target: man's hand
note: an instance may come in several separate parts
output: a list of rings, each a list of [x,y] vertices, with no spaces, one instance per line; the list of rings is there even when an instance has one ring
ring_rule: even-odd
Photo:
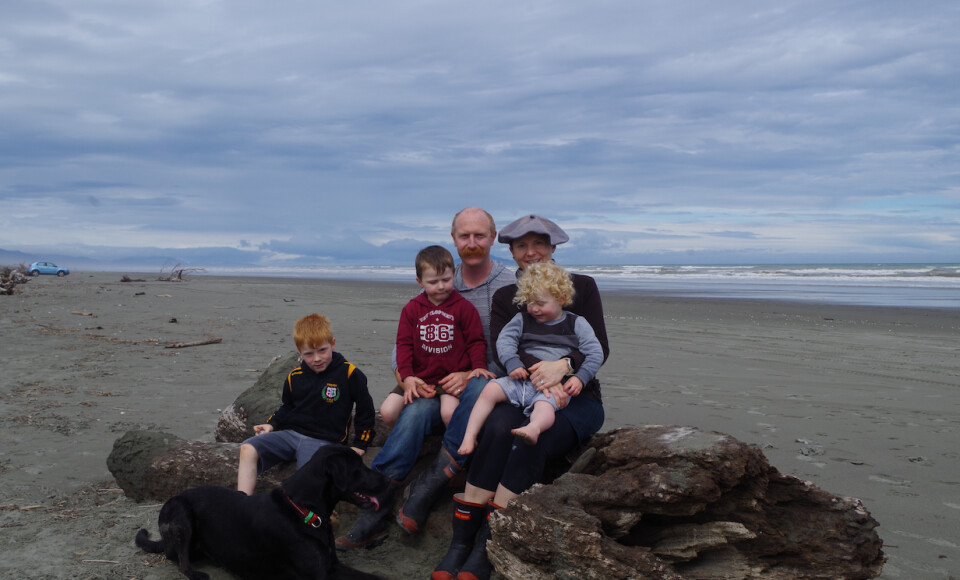
[[[449,374],[438,382],[438,386],[442,389],[444,393],[458,397],[463,391],[469,381],[472,372],[468,372],[454,372]]]

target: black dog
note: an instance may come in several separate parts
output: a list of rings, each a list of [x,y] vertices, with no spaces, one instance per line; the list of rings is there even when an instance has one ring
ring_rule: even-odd
[[[389,487],[389,480],[366,467],[355,452],[345,446],[329,445],[320,448],[309,462],[272,491],[251,496],[222,486],[205,486],[189,489],[171,498],[163,505],[158,518],[161,541],[152,541],[144,528],[138,532],[134,542],[146,552],[165,554],[168,559],[179,563],[179,570],[191,580],[207,580],[209,576],[192,568],[192,561],[203,558],[243,579],[374,579],[380,577],[355,570],[338,562],[330,517],[338,501],[345,500],[360,506],[379,506]]]

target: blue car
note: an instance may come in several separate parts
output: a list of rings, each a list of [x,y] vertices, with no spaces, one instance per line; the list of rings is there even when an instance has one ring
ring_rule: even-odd
[[[41,274],[46,274],[55,275],[62,277],[69,274],[69,270],[67,268],[59,267],[54,263],[50,262],[37,261],[30,264],[27,270],[27,273],[32,276],[37,276]]]

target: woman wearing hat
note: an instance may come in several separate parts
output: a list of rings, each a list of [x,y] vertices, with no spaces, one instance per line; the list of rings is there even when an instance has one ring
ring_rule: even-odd
[[[466,489],[454,498],[453,535],[449,551],[431,577],[438,580],[469,580],[489,578],[492,568],[486,556],[486,540],[490,537],[487,515],[541,480],[546,460],[563,457],[600,429],[605,419],[598,380],[593,378],[576,397],[568,397],[559,389],[553,389],[559,407],[553,427],[542,433],[536,446],[516,441],[510,430],[522,425],[527,419],[521,409],[507,403],[498,405],[487,419],[469,467]],[[557,224],[541,216],[527,215],[505,226],[499,233],[498,241],[509,244],[511,253],[518,266],[518,278],[529,264],[551,260],[558,244],[568,241],[569,237]],[[585,318],[589,322],[601,344],[604,361],[609,356],[609,348],[600,296],[595,281],[587,275],[571,274],[575,288],[574,302],[564,309]],[[531,367],[530,380],[544,390],[564,383],[566,377],[582,363],[583,355],[574,352],[569,360],[545,361]],[[518,287],[514,284],[499,289],[491,302],[490,340],[495,344],[502,329],[523,307],[512,302]],[[566,380],[579,381],[576,376]]]

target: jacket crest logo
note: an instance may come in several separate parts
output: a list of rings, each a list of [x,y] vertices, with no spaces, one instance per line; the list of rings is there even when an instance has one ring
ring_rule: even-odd
[[[334,402],[338,400],[340,396],[340,390],[336,384],[328,384],[325,389],[324,393],[324,397],[326,402],[330,403]]]

